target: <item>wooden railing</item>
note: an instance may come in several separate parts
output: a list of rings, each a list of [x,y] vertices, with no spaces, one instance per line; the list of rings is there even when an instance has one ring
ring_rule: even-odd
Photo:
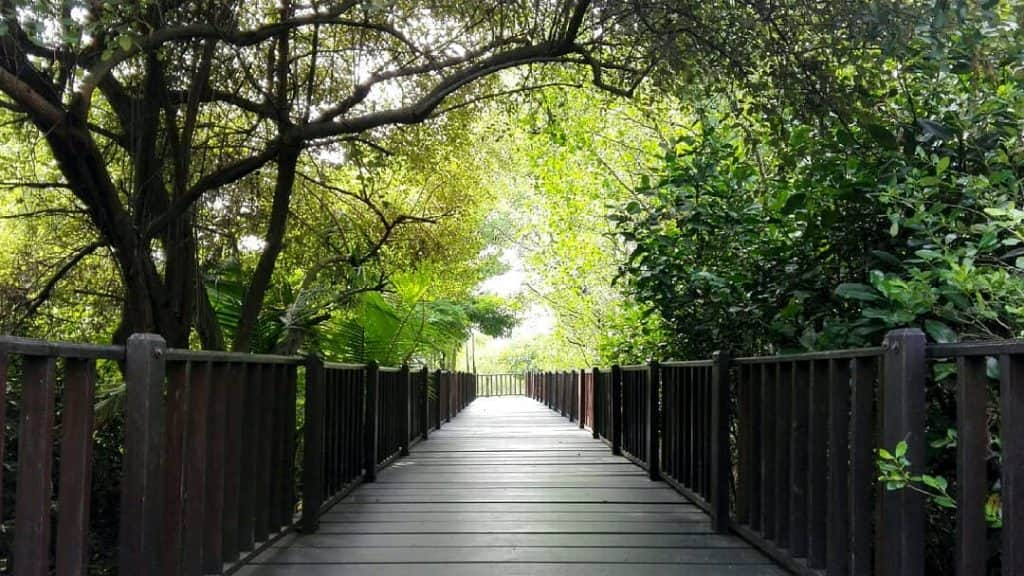
[[[428,370],[325,363],[314,357],[256,355],[167,349],[160,336],[133,334],[124,347],[59,344],[0,336],[0,407],[14,406],[19,417],[12,552],[7,569],[17,576],[78,575],[88,572],[96,374],[97,362],[117,363],[125,377],[124,455],[119,518],[102,519],[119,525],[118,570],[120,574],[171,575],[217,574],[253,556],[289,530],[315,531],[319,516],[359,483],[374,480],[377,472],[440,424],[439,414],[450,420],[476,396],[473,375],[434,372],[439,388],[430,391]],[[0,409],[0,432],[6,430],[7,409]],[[6,433],[0,433],[0,463],[4,460]],[[7,485],[0,465],[0,503]],[[59,470],[53,471],[55,445],[59,454]],[[0,510],[0,520],[11,520],[10,510]],[[59,485],[55,503],[50,486]]]
[[[926,411],[943,409],[932,400],[940,386],[931,375],[956,369],[955,396],[956,472],[949,485],[956,501],[952,572],[964,576],[991,573],[997,565],[1004,576],[1024,574],[1024,341],[928,345],[919,329],[889,332],[882,347],[784,356],[737,358],[718,353],[711,359],[592,370],[592,392],[580,396],[593,414],[592,432],[655,476],[663,479],[710,513],[714,531],[737,533],[798,574],[916,576],[925,574],[926,501],[918,490],[879,487],[876,449],[893,451],[904,441],[911,475],[927,473]],[[566,383],[556,374],[527,374],[527,394],[563,413]],[[991,486],[997,486],[1002,522],[995,540],[984,510]],[[589,386],[578,372],[573,385],[582,391]]]
[[[518,396],[525,395],[525,380],[523,374],[505,373],[498,373],[496,374],[477,374],[477,390],[478,396],[483,397],[516,395]]]
[[[539,401],[566,417],[572,422],[577,422],[581,413],[580,400],[580,391],[581,373],[569,371],[556,372],[526,373],[526,395]]]

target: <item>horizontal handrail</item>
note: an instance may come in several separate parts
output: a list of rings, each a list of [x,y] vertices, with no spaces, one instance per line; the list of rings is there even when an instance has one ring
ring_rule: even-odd
[[[715,361],[709,359],[707,360],[675,361],[676,360],[663,361],[658,364],[664,367],[712,367]]]
[[[102,345],[56,342],[10,336],[0,336],[0,347],[11,354],[29,356],[42,356],[58,358],[123,360],[125,356],[125,346]]]
[[[936,358],[962,357],[973,356],[994,356],[1010,354],[1015,355],[1024,354],[1024,340],[1004,340],[1000,341],[982,341],[944,344],[931,344],[926,347],[927,357]]]
[[[296,366],[304,363],[304,358],[300,356],[294,356],[263,354],[258,354],[239,352],[211,351],[202,350],[198,351],[171,348],[166,350],[165,357],[167,361],[194,361],[209,362],[288,365]]]
[[[769,356],[739,357],[732,360],[733,364],[753,364],[823,360],[833,360],[874,357],[884,353],[884,349],[880,347],[868,347],[863,348],[788,354],[784,354]]]

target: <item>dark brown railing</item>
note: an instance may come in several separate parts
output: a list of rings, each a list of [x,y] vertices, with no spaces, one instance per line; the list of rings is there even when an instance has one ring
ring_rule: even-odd
[[[580,428],[594,428],[595,424],[594,396],[595,392],[594,374],[585,370],[580,370],[581,383],[580,392],[581,415],[579,423]]]
[[[537,400],[566,417],[572,422],[577,422],[581,413],[580,398],[580,392],[581,372],[565,371],[559,372],[527,373],[526,378],[526,395]]]
[[[0,520],[13,521],[12,557],[6,569],[19,576],[78,575],[88,572],[94,412],[98,362],[118,363],[125,377],[124,454],[120,517],[108,521],[119,523],[118,564],[119,574],[216,575],[246,560],[292,529],[315,531],[319,516],[360,482],[373,481],[378,470],[402,454],[440,424],[439,413],[449,420],[475,397],[475,379],[468,374],[433,373],[439,388],[430,389],[428,370],[325,363],[314,357],[255,355],[168,349],[158,335],[133,335],[125,346],[89,346],[0,337],[0,407],[13,406],[19,419],[14,511],[0,510]],[[0,409],[0,463],[4,456],[7,409]],[[6,482],[0,465],[0,503]],[[55,450],[59,455],[59,470],[53,471]],[[54,503],[53,484],[59,487]]]
[[[502,396],[516,395],[518,396],[525,395],[525,380],[523,374],[503,373],[498,374],[477,374],[477,392],[479,397]]]
[[[441,421],[448,422],[476,398],[476,375],[468,373],[444,371],[439,374],[440,401],[438,414]]]
[[[997,568],[1005,576],[1024,574],[1024,341],[928,345],[920,330],[890,331],[882,347],[769,357],[733,358],[721,353],[708,360],[593,369],[589,384],[577,373],[572,385],[582,391],[583,413],[593,412],[592,432],[655,476],[660,477],[710,513],[715,531],[737,533],[798,574],[919,576],[926,573],[925,545],[926,509],[923,494],[909,488],[889,490],[877,485],[876,450],[905,442],[912,475],[927,471],[926,411],[939,409],[932,399],[941,383],[932,381],[934,365],[955,363],[956,474],[950,483],[957,505],[953,551],[954,573],[964,576],[988,574]],[[564,414],[567,383],[556,374],[527,374],[527,394]],[[985,507],[991,486],[998,485],[1002,524],[996,540],[986,522]],[[993,435],[998,433],[1000,457],[992,457]],[[998,369],[998,385],[989,385],[995,365]]]

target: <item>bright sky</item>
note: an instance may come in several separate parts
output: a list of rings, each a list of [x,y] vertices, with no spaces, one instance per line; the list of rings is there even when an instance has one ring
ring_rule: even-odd
[[[510,268],[504,273],[491,278],[481,284],[479,288],[480,292],[513,298],[522,293],[526,290],[527,273],[518,247],[513,246],[504,250],[499,259]],[[534,304],[522,312],[520,324],[515,328],[509,338],[498,339],[488,346],[489,350],[497,351],[514,341],[552,333],[555,323],[555,317],[551,310],[542,304]]]

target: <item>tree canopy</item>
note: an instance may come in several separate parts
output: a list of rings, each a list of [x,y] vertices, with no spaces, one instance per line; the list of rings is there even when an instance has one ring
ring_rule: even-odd
[[[1019,140],[1019,3],[809,2],[431,2],[29,2],[6,0],[0,4],[0,146],[11,161],[0,168],[2,321],[5,332],[119,342],[129,331],[160,331],[173,345],[292,352],[311,346],[349,357],[430,358],[451,364],[469,333],[507,335],[516,318],[551,315],[551,333],[520,339],[520,351],[505,354],[558,366],[702,355],[726,345],[747,353],[871,344],[894,326],[920,325],[936,340],[1021,335]],[[501,279],[509,253],[517,262],[518,286],[491,297],[477,288],[490,277]],[[412,316],[438,322],[410,332]]]

